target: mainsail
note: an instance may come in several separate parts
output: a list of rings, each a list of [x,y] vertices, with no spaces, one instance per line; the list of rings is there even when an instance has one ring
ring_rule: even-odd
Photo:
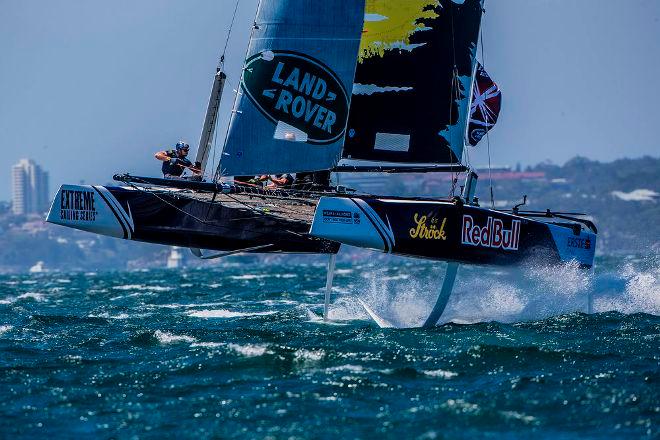
[[[261,0],[241,80],[241,88],[230,124],[230,128],[221,159],[219,172],[223,175],[251,175],[255,174],[312,171],[332,168],[339,159],[346,128],[353,80],[364,15],[364,0],[338,0],[330,2],[321,2],[317,0]]]
[[[470,145],[476,146],[483,136],[495,126],[500,112],[502,98],[500,89],[497,85],[491,78],[480,63],[478,63],[473,88],[472,100],[470,110],[470,117],[468,129],[468,141]]]
[[[364,28],[359,53],[348,126],[342,158],[403,163],[457,163],[461,160],[468,117],[469,103],[482,10],[482,0],[367,0]]]

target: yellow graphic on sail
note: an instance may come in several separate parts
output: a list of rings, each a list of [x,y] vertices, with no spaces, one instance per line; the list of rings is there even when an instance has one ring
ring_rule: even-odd
[[[434,8],[440,3],[436,0],[366,0],[365,11],[365,20],[358,58],[358,62],[377,56],[383,56],[386,50],[396,48],[404,50],[413,50],[416,45],[411,45],[410,38],[414,33],[425,28],[423,24],[419,23],[420,19],[438,17]]]

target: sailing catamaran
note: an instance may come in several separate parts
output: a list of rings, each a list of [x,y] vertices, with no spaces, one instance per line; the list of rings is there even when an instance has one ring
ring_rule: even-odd
[[[475,195],[478,176],[467,162],[466,145],[475,145],[495,125],[502,95],[476,58],[484,0],[365,0],[339,0],[320,2],[313,0],[262,0],[259,5],[220,161],[209,182],[116,175],[119,186],[63,185],[56,196],[46,221],[124,239],[187,247],[200,258],[214,258],[239,253],[309,253],[330,255],[324,315],[326,319],[335,258],[342,244],[407,256],[448,262],[444,284],[424,327],[436,325],[448,301],[460,263],[510,265],[531,257],[551,263],[574,260],[584,267],[593,266],[597,230],[593,223],[574,214],[520,210],[524,202],[507,211],[480,206]],[[453,183],[449,197],[407,198],[365,194],[339,186],[309,185],[302,188],[267,189],[224,179],[232,176],[318,172],[453,173]],[[215,76],[197,156],[203,170],[208,166],[226,74],[220,66]],[[463,174],[466,182],[456,194],[456,183]],[[207,256],[202,249],[220,252]]]

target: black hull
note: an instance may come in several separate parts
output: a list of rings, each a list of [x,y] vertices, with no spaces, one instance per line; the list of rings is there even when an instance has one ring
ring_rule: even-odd
[[[471,264],[512,265],[527,260],[548,264],[576,260],[582,267],[592,267],[596,241],[596,234],[585,229],[581,224],[562,221],[541,221],[531,218],[474,206],[466,206],[459,202],[367,197],[342,198],[324,197],[319,202],[311,231],[312,235],[351,245],[369,248],[404,256]]]
[[[225,203],[213,199],[209,193],[206,200],[184,192],[115,187],[65,185],[59,191],[47,219],[50,222],[83,230],[136,241],[193,248],[232,252],[257,247],[260,253],[338,253],[340,244],[309,235],[309,222],[288,219],[233,202]]]

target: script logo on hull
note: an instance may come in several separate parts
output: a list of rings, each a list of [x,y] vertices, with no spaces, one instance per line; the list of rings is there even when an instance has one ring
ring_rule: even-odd
[[[462,226],[462,244],[475,246],[513,251],[518,250],[520,234],[520,220],[512,220],[511,229],[505,229],[502,219],[494,218],[489,216],[485,225],[481,226],[477,225],[472,216],[464,214]]]
[[[442,219],[441,223],[439,224],[439,218],[434,216],[420,215],[415,212],[413,220],[416,226],[409,230],[409,236],[414,239],[435,240],[446,240],[447,236],[445,231],[445,227],[447,219],[446,217]]]
[[[267,50],[250,57],[246,62],[241,85],[249,98],[263,114],[276,124],[284,123],[284,125],[300,131],[305,142],[315,144],[325,144],[335,142],[343,136],[347,122],[349,103],[348,96],[338,76],[328,67],[321,62],[304,54],[289,51]],[[294,141],[299,134],[293,131],[284,135],[283,139]]]

